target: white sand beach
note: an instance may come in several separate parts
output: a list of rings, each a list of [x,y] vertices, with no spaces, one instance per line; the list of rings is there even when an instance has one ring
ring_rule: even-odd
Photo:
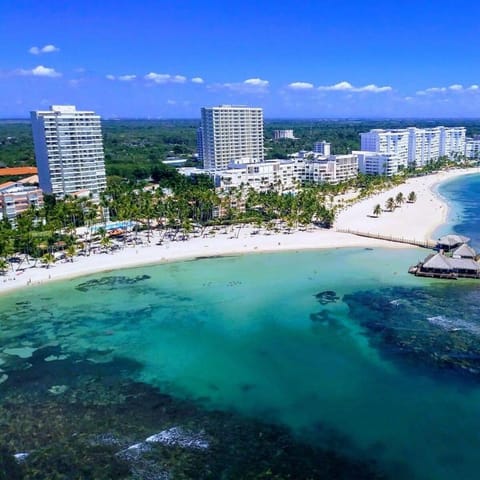
[[[336,231],[336,229],[348,229],[373,234],[388,235],[416,240],[429,239],[434,229],[445,221],[448,207],[433,191],[437,184],[451,178],[465,174],[480,173],[479,169],[443,171],[433,175],[410,179],[404,184],[359,202],[347,208],[339,214],[334,230],[314,229],[291,233],[262,231],[255,233],[258,229],[250,226],[240,227],[221,227],[216,231],[201,237],[192,237],[185,241],[165,241],[159,246],[160,232],[155,232],[149,244],[144,240],[143,245],[128,246],[112,253],[99,253],[88,256],[77,256],[73,262],[57,262],[49,268],[43,266],[31,267],[24,265],[17,271],[11,271],[0,279],[0,294],[19,288],[29,287],[47,282],[118,269],[158,263],[171,262],[191,258],[237,254],[315,249],[354,247],[371,247],[404,248],[408,245],[369,238]],[[406,203],[392,212],[384,212],[377,218],[372,217],[373,208],[379,203],[384,208],[386,200],[400,192],[406,196],[412,191],[416,191],[417,201],[411,204]]]

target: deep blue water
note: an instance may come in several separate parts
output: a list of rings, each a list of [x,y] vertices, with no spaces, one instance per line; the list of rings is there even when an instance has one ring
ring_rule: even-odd
[[[460,177],[444,183],[439,186],[438,191],[442,196],[448,199],[450,210],[447,223],[436,232],[440,234],[453,232],[470,237],[472,246],[478,251],[480,250],[480,174],[474,174]]]

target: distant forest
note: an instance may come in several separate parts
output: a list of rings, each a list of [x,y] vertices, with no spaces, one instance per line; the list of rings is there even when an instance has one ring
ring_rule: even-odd
[[[134,179],[158,178],[168,174],[172,170],[161,162],[169,157],[182,157],[188,159],[188,165],[197,165],[194,155],[196,148],[196,131],[199,125],[199,120],[106,120],[102,122],[107,176],[119,176]],[[265,120],[265,136],[266,158],[286,158],[288,154],[304,149],[311,150],[315,141],[326,140],[332,144],[332,153],[343,154],[360,148],[359,133],[375,128],[401,128],[409,126],[430,127],[438,125],[453,126],[467,126],[467,136],[480,135],[480,120],[443,119],[420,120],[416,119],[352,120],[282,120]],[[28,166],[35,165],[32,136],[30,123],[26,121],[0,121],[0,166]],[[287,139],[272,141],[274,129],[293,129],[296,140]]]

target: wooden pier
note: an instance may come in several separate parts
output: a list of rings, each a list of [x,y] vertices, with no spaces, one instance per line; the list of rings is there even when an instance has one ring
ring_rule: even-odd
[[[370,238],[382,240],[392,242],[406,244],[428,249],[432,249],[436,247],[436,242],[429,240],[422,240],[410,239],[402,237],[397,237],[389,235],[383,235],[378,233],[362,232],[354,230],[348,229],[336,229],[337,232],[344,233]]]

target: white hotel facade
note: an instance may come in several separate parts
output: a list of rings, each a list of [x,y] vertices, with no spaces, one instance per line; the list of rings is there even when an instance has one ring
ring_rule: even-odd
[[[88,191],[96,199],[106,186],[106,181],[103,146],[100,117],[92,111],[80,111],[70,105],[55,105],[46,111],[31,111],[31,120],[40,187],[44,193],[53,194],[60,197],[82,191]]]

